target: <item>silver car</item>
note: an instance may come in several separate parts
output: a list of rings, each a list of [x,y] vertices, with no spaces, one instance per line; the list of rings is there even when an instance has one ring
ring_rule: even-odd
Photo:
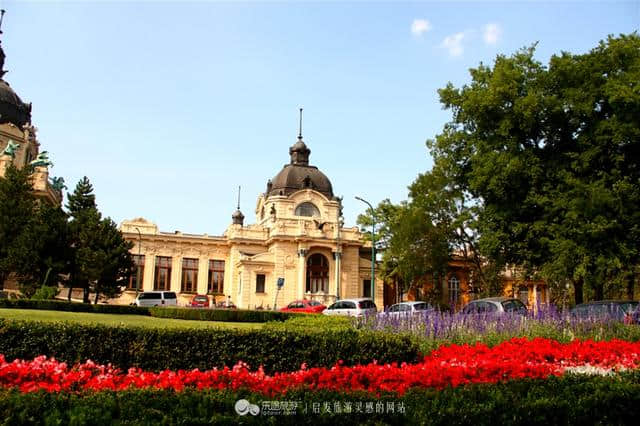
[[[325,315],[337,315],[354,316],[358,317],[371,314],[377,314],[377,308],[374,302],[368,298],[358,298],[356,299],[343,299],[334,303],[322,312]]]
[[[396,316],[412,314],[416,313],[420,313],[434,310],[433,306],[426,302],[422,301],[410,301],[406,302],[403,302],[392,305],[389,308],[385,313],[387,315]]]
[[[523,302],[516,298],[500,297],[492,297],[472,301],[463,308],[461,312],[464,314],[489,313],[505,313],[503,312],[515,313],[525,315],[527,314],[527,307]]]

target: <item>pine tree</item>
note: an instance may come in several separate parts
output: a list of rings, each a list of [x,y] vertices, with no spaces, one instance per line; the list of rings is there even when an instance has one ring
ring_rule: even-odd
[[[73,218],[75,218],[79,215],[92,209],[97,209],[95,201],[95,196],[93,193],[93,188],[87,176],[84,176],[77,184],[72,194],[67,193],[67,203],[66,207]]]
[[[73,193],[68,195],[68,202],[67,207],[71,216],[70,231],[73,252],[69,296],[73,287],[84,289],[83,302],[89,303],[89,292],[93,287],[96,304],[101,294],[111,298],[119,294],[130,274],[133,267],[133,262],[130,254],[131,244],[125,240],[115,223],[109,218],[102,218],[96,206],[95,197],[92,186],[88,178],[84,177],[77,185]]]
[[[36,204],[35,196],[33,196],[29,170],[25,169],[20,170],[11,164],[6,170],[4,178],[0,178],[0,288],[4,288],[4,283],[10,273],[21,272],[17,270],[24,268],[24,259],[29,256],[28,248],[24,247],[25,235],[33,226],[33,221]]]
[[[83,289],[83,302],[88,303],[89,297],[90,283],[98,279],[99,274],[97,254],[98,246],[98,235],[101,219],[101,215],[97,208],[92,184],[85,175],[77,184],[73,193],[67,195],[67,207],[71,220],[69,224],[70,240],[72,253],[71,272],[69,282],[69,300],[74,287]]]

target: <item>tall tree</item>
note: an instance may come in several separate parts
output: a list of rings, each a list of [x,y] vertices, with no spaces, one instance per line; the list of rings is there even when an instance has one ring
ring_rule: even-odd
[[[88,303],[89,299],[90,283],[98,279],[99,275],[98,258],[97,260],[98,239],[101,215],[97,208],[92,185],[85,175],[77,184],[73,193],[67,194],[67,209],[71,220],[69,224],[72,254],[71,271],[69,282],[69,291],[68,296],[70,300],[73,288],[83,288],[83,302]]]
[[[640,203],[640,37],[635,33],[627,36],[611,37],[590,52],[582,55],[564,54],[552,57],[548,67],[534,59],[535,46],[518,52],[510,57],[498,56],[493,67],[481,66],[470,71],[472,82],[459,89],[450,84],[439,92],[442,104],[453,112],[453,117],[433,144],[434,161],[448,164],[453,183],[471,196],[478,207],[476,229],[480,235],[479,246],[481,250],[508,263],[520,265],[530,272],[542,274],[550,282],[563,283],[568,280],[573,283],[576,303],[581,303],[585,284],[596,298],[602,298],[606,282],[629,273],[639,262],[640,213],[637,207]]]
[[[4,288],[4,283],[10,274],[14,273],[19,275],[28,273],[33,253],[29,243],[29,236],[33,234],[34,226],[34,215],[36,208],[36,201],[33,195],[29,172],[27,168],[20,170],[11,164],[6,170],[4,178],[0,178],[0,287]]]
[[[102,218],[96,204],[92,185],[86,176],[78,182],[73,194],[68,194],[68,201],[67,206],[71,220],[69,225],[70,229],[70,237],[73,252],[69,296],[73,287],[83,288],[83,302],[88,303],[90,290],[95,291],[95,304],[101,294],[110,297],[117,296],[128,278],[134,265],[129,252],[132,245],[124,239],[116,224],[109,218]]]

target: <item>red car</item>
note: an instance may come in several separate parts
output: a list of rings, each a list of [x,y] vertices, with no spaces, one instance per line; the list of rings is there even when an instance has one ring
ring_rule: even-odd
[[[287,306],[280,309],[280,311],[287,312],[293,312],[316,313],[321,313],[327,307],[320,302],[313,300],[304,300],[299,300],[292,302]]]
[[[204,295],[195,295],[192,299],[189,306],[194,307],[208,308],[210,305],[208,296]]]

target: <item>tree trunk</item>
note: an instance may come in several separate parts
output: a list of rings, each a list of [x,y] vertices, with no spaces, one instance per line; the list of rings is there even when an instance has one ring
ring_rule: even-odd
[[[594,286],[594,294],[595,300],[603,300],[604,298],[604,288],[603,284],[599,284]]]
[[[85,283],[85,285],[83,288],[83,303],[89,303],[89,288],[88,283]]]
[[[575,304],[577,305],[583,303],[583,278],[580,278],[576,280],[573,280],[574,290],[574,296]]]
[[[68,293],[68,299],[67,297],[68,302],[71,302],[71,297],[73,289],[73,287],[74,286],[70,285]]]
[[[96,289],[95,299],[94,304],[98,304],[99,298],[99,293]]]
[[[626,287],[627,299],[630,300],[634,300],[634,296],[635,278],[634,274],[632,273],[627,272],[626,277]]]

